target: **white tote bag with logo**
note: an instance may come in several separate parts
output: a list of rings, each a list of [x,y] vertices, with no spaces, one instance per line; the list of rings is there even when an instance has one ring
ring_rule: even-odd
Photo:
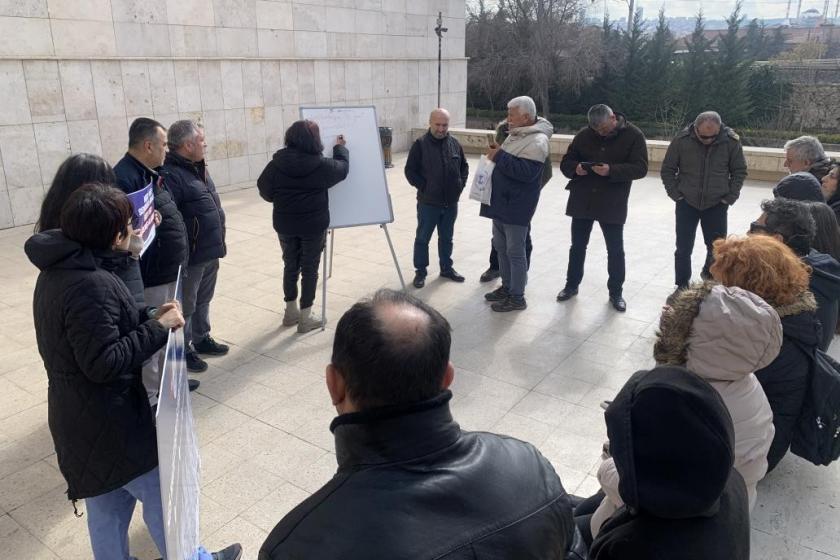
[[[492,188],[491,179],[495,163],[487,159],[486,155],[482,155],[478,165],[477,170],[474,175],[470,191],[469,198],[480,202],[486,205],[490,205]]]

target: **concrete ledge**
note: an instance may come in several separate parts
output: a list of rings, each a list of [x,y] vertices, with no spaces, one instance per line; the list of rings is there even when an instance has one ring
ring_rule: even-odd
[[[781,148],[743,147],[749,171],[749,179],[776,182],[789,173],[784,167],[785,152]],[[488,130],[455,128],[451,128],[450,133],[459,140],[466,153],[484,153],[488,147],[488,141],[494,132]],[[661,163],[664,158],[669,142],[658,140],[647,140],[650,171],[655,171],[661,169]],[[559,162],[574,137],[566,134],[553,134],[551,141],[551,160]],[[421,136],[428,129],[414,128],[412,132],[412,139]],[[833,159],[840,159],[840,153],[830,151],[828,155]]]

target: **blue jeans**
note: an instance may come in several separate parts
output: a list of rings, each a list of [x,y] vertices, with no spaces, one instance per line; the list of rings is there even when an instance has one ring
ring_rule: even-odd
[[[105,494],[85,499],[89,534],[95,560],[126,560],[130,559],[129,552],[128,529],[137,500],[143,504],[143,515],[144,521],[162,557],[166,556],[166,548],[159,476],[158,467],[151,471],[134,479],[124,486]]]
[[[493,219],[493,245],[498,254],[499,270],[502,284],[513,297],[524,297],[524,290],[527,283],[528,269],[526,254],[526,238],[530,226],[524,226],[505,224],[498,220]]]
[[[452,269],[453,262],[451,257],[453,248],[454,225],[456,220],[458,211],[457,204],[445,207],[417,203],[417,217],[418,223],[414,245],[414,254],[413,258],[415,271],[424,275],[429,264],[429,255],[428,246],[435,228],[438,232],[438,254],[441,273]]]

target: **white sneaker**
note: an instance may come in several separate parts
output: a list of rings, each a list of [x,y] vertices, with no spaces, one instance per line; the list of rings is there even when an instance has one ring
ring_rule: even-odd
[[[283,326],[291,326],[297,324],[300,318],[300,310],[299,312],[297,301],[286,301],[286,307],[282,323]]]
[[[297,333],[305,333],[322,327],[324,323],[321,319],[312,318],[311,313],[312,307],[308,307],[300,310],[300,317],[298,322]]]

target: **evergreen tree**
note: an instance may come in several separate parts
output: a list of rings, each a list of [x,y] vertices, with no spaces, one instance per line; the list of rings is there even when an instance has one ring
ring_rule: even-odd
[[[785,48],[786,39],[781,27],[775,27],[768,41],[766,55],[766,59],[771,59],[779,55]]]
[[[749,22],[744,40],[744,46],[747,57],[752,60],[767,60],[770,37],[767,36],[765,25],[754,18]]]
[[[750,75],[748,84],[753,107],[750,117],[750,125],[758,127],[778,127],[777,118],[783,111],[787,104],[791,88],[790,84],[780,80],[776,70],[771,65],[765,65],[753,69]]]
[[[744,18],[741,14],[741,3],[739,1],[733,11],[727,19],[727,31],[717,38],[717,54],[713,65],[714,79],[709,83],[712,93],[711,98],[707,100],[708,108],[718,111],[726,122],[733,125],[746,123],[752,111],[752,103],[748,87],[751,61],[745,55],[745,39],[738,36],[741,24]]]
[[[679,86],[682,103],[683,122],[690,122],[697,114],[705,109],[707,87],[712,85],[712,54],[710,53],[711,41],[705,37],[705,22],[701,11],[698,15],[695,22],[695,29],[686,41],[686,53],[681,61]]]
[[[645,35],[641,12],[637,12],[631,28],[622,34],[621,41],[622,56],[620,60],[620,95],[611,96],[610,104],[627,113],[631,119],[642,119],[646,103],[645,72],[647,65],[646,59],[648,39]]]
[[[653,121],[668,122],[672,120],[675,94],[675,62],[674,58],[675,44],[674,38],[666,19],[664,9],[659,12],[658,22],[652,37],[646,45],[645,59],[646,63],[643,74],[643,83],[644,87],[642,109],[640,118]]]
[[[613,103],[621,89],[619,81],[621,76],[617,62],[621,52],[621,33],[606,16],[601,30],[602,40],[602,55],[600,70],[585,94],[591,101],[590,105],[598,103]]]

